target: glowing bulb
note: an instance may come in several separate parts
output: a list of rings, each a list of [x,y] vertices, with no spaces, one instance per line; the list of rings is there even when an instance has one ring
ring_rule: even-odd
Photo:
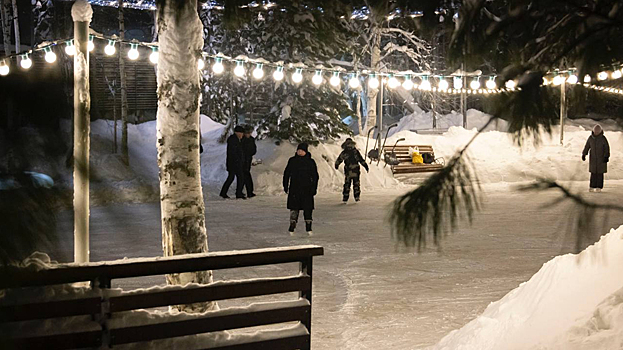
[[[218,56],[215,60],[215,62],[212,67],[213,72],[218,75],[224,72],[224,67],[222,63],[222,58],[218,58]]]
[[[590,75],[586,74],[583,79],[584,83],[589,83],[591,82],[591,78]]]
[[[577,84],[578,80],[577,76],[574,74],[570,75],[567,79],[567,83],[572,84]]]
[[[380,84],[379,80],[375,75],[371,75],[368,79],[368,87],[372,89],[376,89],[378,88]]]
[[[312,78],[312,83],[316,85],[320,85],[321,84],[323,80],[322,76],[322,72],[319,70],[317,70],[315,75]]]
[[[87,49],[90,53],[91,52],[93,51],[95,47],[94,46],[94,42],[91,40],[90,39],[87,45]]]
[[[463,87],[463,79],[459,77],[455,77],[453,83],[454,89],[462,89]]]
[[[157,48],[156,47],[152,47],[152,52],[149,57],[149,59],[152,64],[157,64],[159,57],[159,53]]]
[[[622,77],[622,73],[621,70],[617,70],[613,71],[611,75],[612,79],[618,79]]]
[[[283,68],[284,67],[280,66],[276,68],[278,69],[273,72],[273,78],[275,81],[279,81],[283,80],[284,77]]]
[[[235,69],[234,70],[234,75],[238,76],[236,77],[241,77],[245,75],[246,71],[244,67],[244,66],[243,62],[239,61],[237,61],[237,64]]]
[[[564,80],[564,77],[560,76],[562,75],[558,75],[554,77],[552,83],[557,86],[562,84]]]
[[[297,68],[295,72],[295,73],[292,74],[292,80],[293,82],[298,84],[298,83],[302,82],[303,77],[301,71],[303,71],[299,68]]]
[[[28,69],[32,67],[32,61],[29,57],[28,54],[24,54],[21,59],[20,64],[23,69]]]
[[[49,47],[44,49],[46,53],[45,54],[44,59],[45,57],[46,62],[50,63],[54,63],[56,60],[56,55]]]
[[[400,86],[400,82],[398,80],[395,76],[391,76],[388,80],[388,87],[392,89],[394,89]]]
[[[514,80],[510,80],[505,83],[505,87],[509,89],[514,89],[516,86],[516,82]]]
[[[608,76],[607,72],[603,71],[597,74],[599,75],[597,76],[598,80],[605,80],[609,77]]]
[[[131,44],[131,48],[128,52],[128,58],[132,60],[135,60],[139,58],[138,45],[136,44]]]
[[[486,83],[486,88],[492,90],[497,88],[497,87],[494,76],[493,78],[492,76]]]
[[[541,84],[546,85],[547,85],[551,82],[547,79],[548,78],[544,76],[543,79],[543,83]]]
[[[413,89],[413,83],[409,75],[404,81],[402,85],[403,88],[408,91]]]
[[[472,90],[476,90],[479,89],[481,84],[480,83],[478,79],[479,78],[474,78],[470,83],[470,87]]]
[[[445,79],[441,78],[438,84],[438,86],[439,90],[444,91],[448,89],[449,88],[449,84]]]
[[[253,77],[258,80],[262,79],[264,75],[264,72],[262,68],[262,64],[260,63],[258,63],[252,73]]]
[[[201,58],[200,57],[197,61],[197,66],[198,70],[203,70],[205,67],[205,61]]]
[[[334,72],[332,77],[330,79],[330,85],[336,87],[340,85],[340,81],[339,74],[338,72]]]
[[[431,86],[430,82],[427,77],[424,77],[420,85],[420,89],[429,91],[430,89],[431,91]],[[404,84],[403,85],[404,87]]]
[[[116,50],[114,44],[115,46],[115,41],[111,40],[109,40],[109,42],[107,46],[105,47],[104,51],[106,55],[111,56],[115,54]]]
[[[359,87],[360,86],[360,82],[358,77],[354,74],[353,75],[349,81],[349,84],[350,88],[355,89]]]
[[[66,44],[65,51],[67,55],[72,56],[75,54],[75,46],[74,46],[72,41],[67,41]]]
[[[2,60],[0,63],[0,74],[1,76],[5,76],[9,74],[10,70],[10,67],[7,65],[5,60]]]

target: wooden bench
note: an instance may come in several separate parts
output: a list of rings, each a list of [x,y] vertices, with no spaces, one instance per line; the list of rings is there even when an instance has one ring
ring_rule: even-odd
[[[392,170],[393,174],[401,174],[416,173],[436,171],[441,170],[445,164],[443,158],[435,158],[434,152],[432,146],[428,145],[397,145],[393,148],[388,147],[383,150],[388,153],[393,152],[400,164],[392,165]],[[415,164],[412,162],[412,158],[409,153],[410,148],[412,149],[417,147],[420,153],[430,153],[435,161],[431,164]]]
[[[0,289],[17,289],[20,293],[30,288],[91,281],[90,293],[74,298],[56,296],[37,302],[10,304],[0,299],[0,349],[64,349],[110,347],[117,345],[151,341],[205,333],[295,322],[300,322],[289,328],[261,331],[260,336],[244,335],[222,339],[203,349],[240,350],[263,349],[311,349],[312,271],[312,258],[323,254],[323,247],[308,245],[303,246],[196,254],[164,258],[130,259],[120,261],[82,264],[61,264],[40,270],[0,266]],[[170,286],[129,292],[109,293],[113,279],[176,273],[282,264],[299,262],[299,273],[284,277],[261,278],[231,281],[221,281],[206,285]],[[247,307],[232,308],[181,317],[170,314],[158,320],[148,319],[126,325],[121,316],[130,310],[240,298],[272,295],[298,291],[298,299],[293,300],[253,304]],[[78,327],[59,329],[43,334],[19,331],[17,336],[7,335],[10,327],[25,326],[24,322],[60,322],[68,317],[82,317]]]

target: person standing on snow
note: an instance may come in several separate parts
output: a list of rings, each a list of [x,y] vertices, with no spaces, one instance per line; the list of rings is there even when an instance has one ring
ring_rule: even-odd
[[[256,154],[257,150],[254,137],[251,135],[254,130],[250,127],[245,128],[244,136],[242,139],[242,145],[244,157],[243,171],[244,183],[246,190],[247,198],[251,198],[255,196],[253,182],[252,177],[250,172],[252,164],[253,156]]]
[[[596,123],[591,134],[587,140],[586,144],[582,153],[582,160],[585,161],[586,155],[590,155],[589,160],[589,171],[591,174],[590,179],[589,192],[601,192],[604,181],[604,175],[607,171],[607,165],[610,155],[610,150],[608,142],[604,135],[602,127]]]
[[[227,149],[226,168],[228,172],[228,176],[220,192],[220,196],[223,198],[229,198],[227,192],[235,177],[237,181],[236,188],[236,199],[246,199],[243,192],[244,180],[244,174],[243,170],[244,156],[242,142],[241,142],[244,132],[244,128],[238,125],[234,129],[234,134],[227,139]]]
[[[354,198],[357,203],[360,199],[360,195],[361,191],[360,186],[360,163],[369,173],[369,168],[367,164],[356,147],[356,143],[351,138],[347,138],[341,146],[343,150],[338,157],[335,163],[335,170],[339,169],[340,164],[344,162],[344,167],[345,181],[343,191],[343,202],[346,203],[349,198],[351,183],[352,181]]]
[[[319,177],[316,164],[308,150],[308,143],[300,143],[297,148],[296,154],[290,158],[284,172],[283,179],[283,183],[284,191],[288,194],[287,203],[287,208],[290,209],[290,221],[289,232],[292,236],[296,227],[300,211],[303,210],[307,234],[312,235],[312,214],[314,207],[314,197],[317,192],[318,181]]]

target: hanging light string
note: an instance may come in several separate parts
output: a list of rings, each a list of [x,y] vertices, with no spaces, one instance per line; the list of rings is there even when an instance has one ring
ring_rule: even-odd
[[[452,94],[493,94],[518,90],[516,81],[508,80],[500,88],[496,82],[497,75],[440,75],[427,72],[397,71],[376,72],[367,70],[357,71],[350,71],[340,67],[325,67],[319,64],[313,67],[300,63],[270,62],[261,58],[253,59],[242,55],[234,58],[219,54],[211,54],[203,52],[197,63],[198,70],[211,69],[216,76],[224,73],[226,69],[225,63],[233,69],[233,74],[238,77],[245,77],[249,71],[255,80],[265,79],[264,67],[272,68],[274,81],[281,81],[288,75],[291,82],[298,86],[307,77],[317,87],[327,80],[332,87],[348,86],[352,89],[360,89],[363,79],[367,79],[367,86],[372,89],[378,89],[381,83],[391,89],[401,86],[407,91],[416,90]],[[45,62],[54,63],[57,57],[54,51],[64,47],[65,54],[71,56],[75,54],[73,39],[63,39],[43,44],[34,49],[0,58],[0,76],[8,75],[11,68],[11,60],[15,58],[23,70],[33,67],[31,57],[36,52],[45,52]],[[120,40],[114,35],[109,37],[94,33],[89,35],[88,51],[95,50],[94,38],[106,42],[104,53],[109,56],[114,55],[122,44],[131,48],[127,51],[128,59],[135,60],[142,56],[138,47],[150,48],[149,62],[157,64],[159,56],[157,43],[140,42],[136,40]],[[580,83],[574,68],[569,70],[549,72],[544,79],[543,85],[560,85],[563,79],[570,84]],[[614,89],[589,84],[594,79],[587,75],[582,80],[583,86],[596,90],[616,93]],[[617,69],[610,73],[600,71],[596,80],[615,79],[623,74],[623,69]],[[448,82],[452,80],[452,88]]]

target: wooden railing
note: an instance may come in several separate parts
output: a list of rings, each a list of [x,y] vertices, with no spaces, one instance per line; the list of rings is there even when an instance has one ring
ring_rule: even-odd
[[[37,302],[11,304],[0,299],[0,349],[66,349],[99,347],[142,342],[251,327],[293,322],[301,322],[296,326],[280,330],[264,332],[261,337],[241,336],[211,343],[206,349],[311,349],[312,264],[313,256],[323,255],[323,248],[318,246],[296,246],[291,247],[208,253],[163,258],[131,259],[120,261],[83,264],[62,264],[39,270],[10,267],[0,267],[0,289],[9,289],[48,286],[87,281],[91,282],[92,295],[65,300],[57,296]],[[181,287],[170,287],[126,293],[105,293],[114,279],[199,271],[227,269],[289,263],[300,262],[299,274],[289,276],[219,282],[207,285],[192,285]],[[110,320],[121,318],[123,312],[140,309],[201,302],[270,295],[291,292],[299,292],[298,300],[255,304],[241,308],[233,308],[182,317],[172,317],[162,320],[129,325],[122,322],[117,325]],[[25,322],[41,321],[63,317],[78,317],[90,314],[90,322],[79,329],[60,329],[52,333],[40,334],[36,333],[9,335],[11,329]]]

